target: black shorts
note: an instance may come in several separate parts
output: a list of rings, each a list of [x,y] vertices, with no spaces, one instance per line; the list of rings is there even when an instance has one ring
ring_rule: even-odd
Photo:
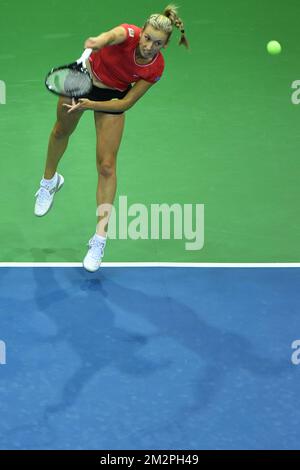
[[[125,91],[121,91],[107,88],[100,88],[93,85],[91,91],[86,95],[82,98],[86,98],[92,101],[108,101],[114,99],[114,98],[121,99],[125,97],[132,87],[131,84]],[[123,114],[123,112],[110,112],[100,111],[109,114]]]

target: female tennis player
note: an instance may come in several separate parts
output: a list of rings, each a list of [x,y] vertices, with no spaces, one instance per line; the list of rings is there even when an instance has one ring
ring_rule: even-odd
[[[56,122],[50,136],[44,175],[37,192],[34,213],[38,216],[43,216],[51,209],[55,193],[63,186],[64,177],[57,172],[57,166],[67,147],[69,139],[85,110],[93,110],[96,130],[96,163],[98,174],[98,182],[96,196],[98,211],[98,221],[96,232],[89,242],[89,249],[83,261],[83,266],[92,273],[99,269],[103,256],[106,240],[107,226],[116,191],[116,161],[124,127],[125,113],[161,78],[164,68],[164,60],[160,50],[167,46],[174,26],[180,30],[181,36],[179,43],[188,47],[182,20],[178,17],[177,6],[168,5],[162,14],[152,14],[141,28],[132,24],[122,24],[109,31],[87,39],[84,44],[85,48],[92,48],[93,52],[85,63],[92,77],[93,86],[89,94],[76,102],[70,98],[60,97],[58,101]]]

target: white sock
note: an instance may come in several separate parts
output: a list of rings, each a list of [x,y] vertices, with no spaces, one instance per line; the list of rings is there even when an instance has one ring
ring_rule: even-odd
[[[105,244],[106,242],[106,237],[101,236],[96,233],[95,233],[94,237],[99,241],[100,241],[100,242]]]
[[[57,176],[58,178],[57,171],[51,179],[47,179],[43,178],[41,182],[41,185],[47,187],[51,188],[57,184]]]

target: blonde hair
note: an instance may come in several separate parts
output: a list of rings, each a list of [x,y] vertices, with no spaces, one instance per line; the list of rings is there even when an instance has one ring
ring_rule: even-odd
[[[164,8],[163,14],[152,14],[147,20],[144,25],[143,30],[149,25],[153,27],[154,29],[165,32],[168,36],[168,41],[173,31],[173,25],[180,30],[181,36],[179,43],[179,45],[185,45],[188,49],[189,44],[185,35],[184,27],[184,23],[178,15],[178,8],[175,4],[171,4]]]

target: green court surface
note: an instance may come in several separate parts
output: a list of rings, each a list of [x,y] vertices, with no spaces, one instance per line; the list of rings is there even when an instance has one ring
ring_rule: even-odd
[[[164,52],[166,67],[163,78],[127,113],[125,131],[118,157],[118,196],[127,196],[129,204],[205,204],[205,242],[202,250],[186,251],[183,240],[111,240],[106,249],[105,261],[250,262],[299,262],[299,231],[300,106],[292,104],[292,82],[300,80],[299,1],[291,0],[287,3],[276,0],[266,0],[247,2],[218,0],[214,2],[182,1],[180,11],[191,46],[189,51],[177,46],[179,35],[175,31],[170,45]],[[85,39],[124,22],[142,25],[148,15],[162,10],[165,2],[125,2],[117,0],[107,4],[87,0],[83,3],[76,0],[41,2],[30,0],[24,3],[1,2],[0,35],[0,78],[6,85],[6,104],[0,104],[0,176],[1,180],[0,261],[80,261],[86,252],[86,243],[94,232],[96,171],[95,162],[95,132],[92,112],[86,112],[73,136],[59,168],[65,178],[65,186],[56,198],[54,207],[44,219],[33,216],[34,195],[42,175],[49,134],[55,121],[56,98],[45,90],[44,77],[52,66],[70,62],[80,56]],[[266,53],[266,43],[273,38],[280,41],[284,49],[280,56],[271,56]]]

